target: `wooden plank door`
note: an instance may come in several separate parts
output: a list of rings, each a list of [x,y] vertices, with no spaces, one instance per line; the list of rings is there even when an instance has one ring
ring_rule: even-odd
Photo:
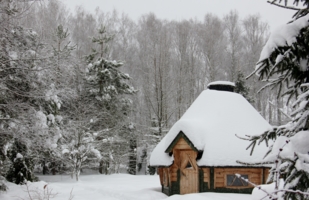
[[[198,168],[196,162],[196,158],[197,154],[195,151],[189,150],[184,150],[180,151],[181,164],[180,169],[180,194],[197,193],[199,192],[198,172]]]

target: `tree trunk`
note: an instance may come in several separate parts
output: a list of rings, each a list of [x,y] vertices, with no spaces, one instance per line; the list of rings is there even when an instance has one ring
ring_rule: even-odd
[[[103,174],[103,170],[104,166],[104,164],[103,166],[104,162],[102,159],[99,163],[99,173],[102,174]]]
[[[56,166],[55,162],[53,162],[51,163],[52,169],[52,175],[56,175]]]
[[[79,181],[79,171],[77,171],[75,175],[76,175],[76,181]]]
[[[282,99],[281,98],[277,98],[276,104],[277,110],[276,108],[277,116],[277,124],[275,125],[279,125],[277,126],[281,125],[282,121],[280,108],[281,109],[283,106]]]
[[[43,162],[43,175],[46,175],[47,173],[47,168],[45,160]]]
[[[105,174],[108,175],[109,173],[109,168],[110,164],[108,160],[106,163],[105,170]]]
[[[136,144],[136,140],[134,139],[130,139],[130,147],[129,164],[128,173],[134,175],[136,175],[136,151],[135,151],[137,146]]]

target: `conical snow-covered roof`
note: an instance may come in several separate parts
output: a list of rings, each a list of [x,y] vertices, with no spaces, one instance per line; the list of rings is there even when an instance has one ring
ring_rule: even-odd
[[[239,139],[236,134],[241,137],[245,137],[245,135],[258,135],[272,128],[269,124],[253,107],[244,97],[236,93],[225,91],[220,91],[207,89],[203,91],[179,120],[172,127],[165,137],[160,141],[151,154],[150,163],[151,166],[170,166],[173,162],[173,156],[170,156],[165,152],[178,134],[182,131],[192,143],[197,150],[203,151],[203,156],[196,162],[200,166],[241,166],[235,161],[238,160],[248,162],[257,162],[262,160],[267,150],[265,145],[256,146],[252,156],[250,156],[250,152],[245,149],[250,145],[249,141]]]

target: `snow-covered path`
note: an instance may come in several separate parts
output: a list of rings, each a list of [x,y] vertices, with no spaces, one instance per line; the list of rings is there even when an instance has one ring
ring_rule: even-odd
[[[48,182],[48,190],[57,195],[55,197],[49,199],[60,200],[68,200],[70,196],[70,192],[72,191],[73,200],[149,200],[158,200],[162,199],[171,200],[215,200],[251,200],[251,195],[237,194],[211,193],[206,193],[182,195],[175,195],[168,197],[160,191],[159,176],[135,176],[124,174],[115,174],[113,175],[82,175],[80,181],[78,182],[68,176],[38,176],[42,181],[34,183],[29,183],[29,190],[36,191],[31,194],[35,196],[38,190],[42,196],[44,190],[43,188]],[[30,199],[27,194],[27,190],[25,186],[20,186],[8,183],[10,190],[6,193],[0,193],[0,200]]]

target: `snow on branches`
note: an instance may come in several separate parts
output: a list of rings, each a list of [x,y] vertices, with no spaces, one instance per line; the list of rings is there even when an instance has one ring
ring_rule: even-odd
[[[257,136],[252,136],[245,139],[252,141],[248,147],[252,152],[257,142],[259,144],[264,141],[268,145],[271,143],[269,150],[261,163],[272,163],[272,167],[267,182],[275,182],[275,191],[282,191],[283,199],[297,198],[304,199],[309,199],[308,195],[309,189],[309,134],[309,125],[308,121],[309,113],[309,107],[308,103],[309,95],[309,84],[302,84],[301,88],[303,92],[294,103],[294,112],[292,112],[293,120],[286,124],[278,127],[274,127],[273,129]],[[285,180],[281,189],[279,188],[280,178]],[[270,197],[273,199],[278,199],[274,197]],[[303,192],[296,192],[301,191]]]

